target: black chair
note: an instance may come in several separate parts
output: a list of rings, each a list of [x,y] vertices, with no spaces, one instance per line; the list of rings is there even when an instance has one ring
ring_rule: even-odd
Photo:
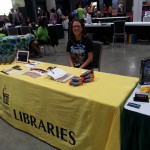
[[[18,35],[18,28],[13,27],[9,27],[8,29],[7,27],[7,34],[10,35]]]
[[[125,49],[126,38],[127,40],[127,35],[125,31],[125,21],[123,20],[117,20],[119,21],[114,21],[114,29],[113,40],[112,49],[115,43],[116,45],[116,39],[124,39],[124,47]]]
[[[101,62],[101,58],[103,46],[103,42],[95,41],[93,41],[94,48],[93,57],[93,68],[98,68],[98,71],[100,71]]]
[[[39,44],[40,48],[43,53],[43,55],[46,55],[46,45],[48,48],[50,54],[50,46],[54,47],[53,48],[55,54],[56,52],[55,48],[56,47],[52,46],[52,43],[50,36],[48,42],[43,41],[39,40],[37,40]]]
[[[22,26],[20,27],[21,33],[22,35],[31,34],[31,28],[28,26]]]
[[[87,33],[87,35],[92,41],[93,39],[93,37],[94,33]]]

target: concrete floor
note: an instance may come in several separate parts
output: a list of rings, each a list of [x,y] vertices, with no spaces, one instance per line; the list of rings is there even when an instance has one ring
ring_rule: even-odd
[[[140,42],[137,44],[131,45],[126,45],[126,50],[124,50],[123,45],[116,45],[116,46],[113,51],[111,45],[104,45],[102,54],[101,67],[101,71],[104,72],[123,75],[127,76],[138,77],[139,77],[140,71],[140,62],[142,58],[145,58],[150,56],[150,52],[149,43],[145,42]],[[57,149],[44,142],[28,134],[14,128],[1,119],[0,120],[0,150],[55,150]],[[34,60],[38,60],[42,61],[47,62],[64,65],[68,65],[68,58],[66,53],[65,50],[67,42],[67,31],[65,31],[65,38],[59,40],[59,44],[56,48],[57,53],[55,54],[52,47],[51,48],[50,55],[45,56],[41,58],[37,58]]]

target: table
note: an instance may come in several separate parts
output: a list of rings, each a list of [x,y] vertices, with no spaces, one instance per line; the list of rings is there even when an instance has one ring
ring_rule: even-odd
[[[128,35],[131,34],[136,34],[138,39],[146,40],[149,39],[150,41],[150,22],[125,22],[125,28],[126,32]],[[112,41],[113,31],[114,33],[113,28],[113,23],[103,23],[101,24],[97,23],[94,23],[90,24],[85,24],[86,31],[89,33],[94,33],[95,35],[94,34],[95,39],[99,39],[101,35],[102,36],[106,36],[108,40],[108,41]]]
[[[29,43],[34,40],[35,40],[35,36],[31,34],[29,34],[27,35],[10,36],[5,36],[0,38],[0,47],[1,47],[0,51],[3,53],[12,53],[17,51],[15,50],[29,50]]]
[[[108,17],[96,18],[92,18],[92,23],[98,23],[100,21],[102,23],[108,23],[113,22],[119,20],[123,20],[127,22],[130,22],[130,17],[128,16],[124,16],[120,17]]]
[[[52,80],[46,75],[36,78],[32,78],[25,75],[6,75],[0,72],[0,89],[1,93],[0,102],[0,116],[7,122],[13,126],[34,136],[60,149],[71,150],[83,149],[90,150],[120,150],[120,118],[122,107],[128,96],[135,86],[138,80],[137,78],[117,75],[94,71],[95,81],[90,83],[86,83],[78,87],[70,86],[68,82],[64,83],[57,82]],[[74,68],[55,64],[42,63],[35,67],[45,69],[50,66],[55,66],[78,76],[80,75],[83,69]],[[1,69],[9,68],[18,64],[23,69],[25,69],[23,64],[17,63],[9,65],[1,65]]]
[[[150,110],[149,112],[150,107],[150,103],[146,103],[138,102],[133,101],[133,97],[135,96],[135,93],[139,92],[140,85],[138,85],[134,90],[127,101],[125,105],[122,113],[121,126],[121,133],[122,145],[121,143],[122,150],[132,149],[133,150],[149,150],[150,148],[150,141],[149,143],[150,135],[150,128],[149,130],[150,122]],[[131,107],[127,105],[130,101],[131,102],[135,104],[139,104],[142,106],[138,109],[133,107]]]

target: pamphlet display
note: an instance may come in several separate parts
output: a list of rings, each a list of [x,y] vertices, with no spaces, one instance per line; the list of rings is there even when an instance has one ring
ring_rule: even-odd
[[[87,83],[95,81],[94,80],[94,72],[93,70],[89,70],[81,73],[79,77],[69,73],[69,71],[64,71],[64,70],[57,67],[49,67],[46,69],[45,67],[44,69],[37,66],[42,63],[37,61],[29,62],[28,58],[29,52],[27,51],[18,51],[17,54],[17,59],[16,61],[21,63],[25,63],[25,64],[20,66],[18,65],[1,70],[1,72],[7,75],[11,75],[10,74],[15,76],[24,75],[34,78],[38,78],[38,77],[46,75],[50,76],[51,79],[55,81],[61,82],[63,83],[69,81],[69,85],[74,86],[79,86],[84,84],[82,83]]]
[[[18,66],[16,66],[9,68],[1,70],[1,72],[7,75],[17,72],[23,69],[19,68],[21,67],[17,65]]]
[[[47,71],[39,68],[31,68],[30,70],[24,73],[24,75],[27,75],[33,78],[36,78],[44,75],[48,72]]]

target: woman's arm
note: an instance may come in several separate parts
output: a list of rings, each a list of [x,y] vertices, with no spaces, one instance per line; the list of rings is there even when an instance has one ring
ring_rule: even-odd
[[[71,53],[67,53],[69,54],[69,63],[71,67],[74,67],[74,65],[72,60]]]
[[[93,60],[93,52],[88,52],[88,58],[79,68],[83,69],[89,65]]]

